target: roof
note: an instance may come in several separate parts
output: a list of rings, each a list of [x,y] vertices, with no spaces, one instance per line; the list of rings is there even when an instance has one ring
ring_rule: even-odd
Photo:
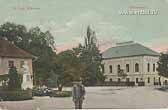
[[[12,43],[6,40],[1,37],[0,38],[0,57],[4,57],[19,58],[33,58],[33,54],[32,56],[31,54],[27,52],[22,49],[19,48]]]
[[[113,47],[112,47],[108,49],[104,52],[102,54],[103,59],[116,58],[124,57],[139,56],[159,56],[161,55],[157,52],[140,44],[136,43],[131,43],[133,44],[124,45]]]

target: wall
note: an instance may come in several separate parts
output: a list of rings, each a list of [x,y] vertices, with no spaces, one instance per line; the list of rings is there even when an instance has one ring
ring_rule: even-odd
[[[104,67],[105,73],[103,74],[107,77],[105,81],[110,81],[112,78],[112,81],[118,81],[118,78],[120,78],[121,81],[126,81],[126,78],[129,78],[130,81],[132,81],[136,82],[136,78],[138,78],[138,81],[144,81],[145,83],[145,85],[153,85],[155,80],[155,82],[159,81],[159,76],[161,80],[163,83],[163,78],[158,75],[156,68],[157,68],[157,63],[159,59],[159,57],[147,56],[136,56],[134,57],[129,57],[113,59],[103,60]],[[127,75],[127,77],[125,78],[120,77],[117,74],[117,65],[120,64],[121,66],[121,70],[122,68]],[[139,72],[135,72],[135,64],[138,63],[139,65]],[[129,64],[129,70],[130,70],[127,74],[126,69],[126,64]],[[113,71],[111,74],[109,67],[111,64],[112,66]],[[150,63],[150,70],[148,73],[148,63]],[[155,64],[155,71],[153,71],[153,64]]]
[[[0,75],[7,74],[8,74],[9,68],[8,60],[9,61],[14,61],[14,64],[17,69],[18,73],[22,74],[21,63],[21,61],[26,61],[28,64],[31,75],[32,75],[32,59],[25,59],[21,58],[23,59],[17,58],[12,58],[0,57]]]
[[[120,65],[122,70],[123,68],[125,73],[126,71],[126,64],[129,64],[130,68],[130,70],[128,74],[130,75],[133,74],[138,74],[143,72],[142,69],[142,65],[141,67],[143,60],[142,61],[143,57],[139,56],[141,57],[129,57],[123,58],[113,59],[103,60],[103,62],[105,70],[105,75],[117,75],[117,65],[121,64]],[[135,73],[135,69],[134,67],[136,66],[134,66],[137,62],[140,66],[139,70],[140,69],[141,70],[137,73]],[[112,65],[113,69],[113,73],[110,73],[109,68],[110,65]]]

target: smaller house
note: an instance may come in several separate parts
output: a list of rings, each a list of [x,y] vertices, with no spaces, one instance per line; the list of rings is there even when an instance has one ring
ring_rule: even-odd
[[[23,81],[22,88],[24,89],[28,88],[32,88],[33,86],[33,82],[32,78],[33,74],[32,67],[32,61],[33,55],[31,55],[31,54],[27,52],[22,49],[21,49],[16,46],[11,42],[10,42],[7,40],[1,37],[0,38],[0,78],[2,74],[3,75],[8,74],[9,70],[9,68],[14,67],[16,67],[18,72],[18,73],[23,75]],[[2,82],[0,82],[0,85],[2,85]],[[26,71],[27,72],[25,74],[24,71]],[[26,67],[26,70],[25,69]]]

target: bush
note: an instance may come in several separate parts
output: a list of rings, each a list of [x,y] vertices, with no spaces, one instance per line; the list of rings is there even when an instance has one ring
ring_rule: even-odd
[[[33,88],[33,96],[50,96],[51,93],[49,89],[45,88]]]
[[[103,84],[99,85],[96,86],[135,86],[135,82],[131,81],[133,82],[129,81],[131,82],[126,82],[122,81],[124,82],[120,81],[121,82],[115,81],[111,81],[113,82],[104,82]]]
[[[28,100],[32,99],[32,90],[28,89],[30,90],[4,90],[0,91],[0,98],[5,101],[17,101]]]
[[[70,97],[72,95],[71,91],[57,91],[46,88],[39,88],[37,87],[33,89],[33,96],[44,96],[57,97]]]
[[[9,76],[8,87],[11,89],[15,89],[13,90],[17,89],[21,89],[22,80],[21,82],[22,76],[19,74],[18,73],[16,67],[13,67],[9,69],[9,71],[8,78]]]
[[[52,92],[50,96],[51,97],[71,97],[72,96],[72,92],[70,91],[54,91],[56,92]]]

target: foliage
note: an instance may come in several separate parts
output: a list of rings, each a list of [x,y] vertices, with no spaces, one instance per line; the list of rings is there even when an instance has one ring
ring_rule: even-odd
[[[15,101],[28,100],[32,99],[32,92],[29,88],[28,90],[11,90],[13,91],[9,90],[4,90],[0,91],[0,98],[4,100],[5,101]]]
[[[3,74],[5,75],[0,75],[0,82],[3,84],[0,86],[0,90],[2,88],[5,88],[3,89],[7,88],[7,84],[9,79],[8,76],[8,74]]]
[[[157,71],[159,72],[159,75],[166,77],[168,77],[168,54],[164,54],[162,53],[159,59]]]
[[[105,78],[101,70],[101,64],[102,58],[100,52],[98,48],[96,36],[94,30],[93,32],[89,26],[88,25],[87,32],[87,36],[85,38],[85,42],[84,46],[80,47],[83,49],[81,49],[80,58],[82,65],[84,65],[85,69],[83,75],[82,73],[82,78],[84,82],[85,85],[95,85],[96,83],[100,83],[104,81]]]
[[[104,81],[104,77],[103,74],[100,69],[101,65],[101,60],[102,60],[101,56],[96,40],[95,32],[93,32],[88,26],[87,33],[87,37],[85,37],[85,44],[83,45],[79,44],[79,46],[71,50],[67,50],[60,53],[54,58],[55,67],[59,67],[57,68],[55,68],[55,73],[56,73],[60,76],[58,77],[59,83],[66,85],[70,85],[72,81],[78,80],[82,78],[83,81],[85,85],[94,85],[98,83],[100,83]]]
[[[21,89],[21,82],[22,84],[21,80],[22,78],[21,77],[17,72],[16,67],[13,67],[9,69],[9,73],[8,78],[9,76],[8,87],[10,89]]]
[[[0,81],[7,81],[8,79],[8,74],[4,74],[6,75],[0,75]]]
[[[47,88],[40,88],[36,87],[34,88],[33,89],[33,96],[48,96],[52,93],[50,92],[49,92]]]
[[[70,97],[71,95],[71,91],[59,91],[53,90],[46,88],[39,87],[35,87],[34,89],[33,87],[33,96],[44,96],[57,97]]]
[[[100,52],[98,48],[95,32],[91,30],[91,29],[88,25],[87,32],[87,36],[86,34],[84,45],[81,45],[81,43],[78,47],[71,49],[73,50],[67,50],[58,54],[56,54],[54,46],[54,38],[50,33],[49,31],[43,32],[41,31],[39,27],[36,27],[28,29],[23,25],[16,24],[8,22],[6,23],[1,25],[0,28],[0,37],[5,37],[10,41],[14,42],[15,45],[25,50],[35,56],[36,56],[33,61],[33,73],[34,84],[37,85],[46,85],[50,87],[53,87],[60,83],[65,84],[63,85],[69,84],[73,81],[82,78],[83,81],[85,85],[95,85],[96,83],[100,83],[104,81],[104,76],[100,69],[101,67],[101,60],[102,60]]]
[[[74,80],[75,80],[79,79],[82,72],[83,72],[82,68],[83,69],[79,59],[77,57],[74,51],[72,50],[66,50],[66,51],[59,53],[55,59],[56,59],[55,62],[56,65],[59,66],[60,69],[56,71],[60,71],[58,72],[59,78],[58,76],[59,83],[61,83],[65,85],[69,84]]]
[[[41,31],[39,27],[30,28],[29,30],[23,25],[7,22],[0,26],[0,37],[5,37],[10,41],[14,42],[15,45],[25,50],[35,56],[36,56],[36,58],[33,63],[34,81],[35,79],[34,84],[36,84],[41,85],[46,83],[47,79],[48,79],[50,74],[53,70],[53,66],[52,59],[54,55],[55,57],[54,46],[54,39],[52,35],[51,35],[49,31],[43,32]]]
[[[46,86],[52,88],[59,86],[58,85],[58,75],[57,75],[54,73],[50,73],[50,75],[48,79],[47,78],[47,82]]]
[[[71,97],[72,96],[72,92],[70,91],[60,91],[62,92],[58,91],[54,91],[56,92],[51,93],[50,97]]]

